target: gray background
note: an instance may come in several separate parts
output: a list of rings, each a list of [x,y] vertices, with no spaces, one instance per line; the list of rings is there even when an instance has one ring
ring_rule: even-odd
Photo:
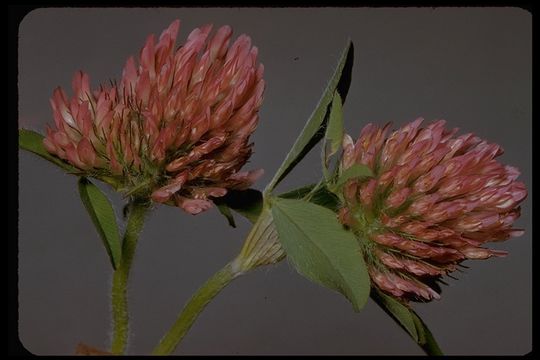
[[[443,290],[442,301],[415,305],[447,354],[524,354],[532,349],[531,222],[531,81],[532,69],[531,14],[519,8],[416,8],[226,9],[42,9],[31,12],[20,25],[19,74],[19,126],[44,132],[44,124],[53,122],[48,100],[57,84],[69,89],[73,73],[80,68],[90,73],[93,86],[119,76],[127,56],[138,53],[149,33],[159,34],[175,18],[181,19],[181,42],[193,28],[208,23],[232,25],[236,35],[248,33],[260,50],[267,85],[259,128],[254,135],[255,153],[246,168],[264,167],[267,173],[255,186],[260,189],[270,180],[320,96],[349,35],[356,45],[353,80],[345,109],[346,127],[355,137],[364,123],[393,121],[396,127],[423,115],[428,120],[444,118],[452,125],[502,145],[506,151],[500,160],[519,167],[530,192],[517,226],[527,229],[524,236],[493,246],[511,252],[507,258],[466,263],[472,268]],[[76,178],[23,151],[19,161],[19,262],[19,336],[28,350],[36,354],[72,354],[78,341],[106,349],[110,336],[109,295],[111,269],[105,252],[76,192]],[[261,268],[233,281],[202,314],[176,354],[422,354],[404,332],[371,301],[359,315],[342,296],[302,279],[285,260],[276,266]],[[171,207],[160,206],[153,212],[144,229],[133,270],[130,293],[133,334],[129,354],[148,353],[169,326],[189,296],[207,278],[237,254],[250,225],[238,217],[239,228],[232,230],[215,210],[193,217]],[[319,153],[316,149],[279,187],[284,190],[319,179]],[[121,209],[121,198],[113,193],[117,210]]]

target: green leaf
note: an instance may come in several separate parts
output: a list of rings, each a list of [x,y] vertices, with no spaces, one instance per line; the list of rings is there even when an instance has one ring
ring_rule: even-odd
[[[338,190],[349,180],[355,178],[370,177],[374,176],[371,170],[368,166],[361,164],[354,164],[342,172],[337,180],[335,185],[335,189]]]
[[[319,102],[282,164],[265,190],[265,193],[270,193],[277,185],[303,158],[319,141],[324,135],[327,122],[329,117],[328,114],[329,106],[334,98],[334,94],[336,90],[344,101],[346,97],[351,80],[353,60],[353,43],[349,40],[341,56],[337,66]]]
[[[339,201],[338,197],[331,192],[324,186],[319,188],[313,193],[309,199],[309,202],[322,206],[331,210],[336,211],[339,207]],[[312,184],[278,195],[278,197],[288,199],[304,199],[312,191],[316,184]]]
[[[431,332],[427,326],[415,312],[411,310],[415,324],[417,330],[419,334],[419,344],[427,355],[444,355]]]
[[[328,162],[329,158],[337,152],[341,146],[344,130],[344,126],[341,97],[338,92],[335,92],[333,99],[325,137],[326,142],[323,147],[323,171],[325,172],[326,178],[328,178],[327,174]]]
[[[414,319],[413,315],[408,307],[407,307],[398,301],[376,289],[373,289],[371,295],[372,299],[388,314],[417,342],[419,338]]]
[[[282,194],[278,195],[280,198],[291,199],[301,199],[303,198],[311,192],[316,185],[317,184],[311,184],[295,189],[291,190]]]
[[[220,213],[227,219],[228,223],[231,227],[236,228],[235,220],[230,208],[227,205],[223,203],[219,204],[216,204],[217,207]]]
[[[58,158],[50,154],[44,147],[43,142],[44,136],[34,131],[25,129],[19,129],[19,147],[24,150],[31,152],[53,163],[68,172],[75,173],[79,173],[80,171],[74,167]]]
[[[81,199],[89,214],[102,240],[111,261],[112,266],[115,270],[119,267],[121,259],[122,247],[115,215],[113,208],[106,196],[102,193],[100,189],[87,179],[81,176],[78,185]]]
[[[288,257],[300,273],[309,279],[324,286],[342,293],[353,304],[353,308],[358,311],[365,305],[370,291],[370,282],[359,244],[353,234],[345,229],[338,221],[334,212],[323,207],[301,200],[271,198],[271,204],[272,216],[282,245]]]
[[[213,200],[218,207],[224,205],[231,209],[232,209],[248,219],[249,221],[253,223],[258,219],[263,207],[263,197],[260,191],[253,189],[249,189],[245,190],[231,190],[224,196]]]
[[[404,329],[423,350],[429,355],[443,355],[443,354],[432,334],[426,325],[413,310],[391,297],[376,289],[373,289],[371,293],[372,299]]]
[[[342,142],[343,135],[344,131],[344,125],[342,107],[342,102],[341,97],[338,92],[335,92],[332,103],[329,121],[327,130],[326,135],[327,140],[330,142],[330,155],[332,155],[338,151]]]

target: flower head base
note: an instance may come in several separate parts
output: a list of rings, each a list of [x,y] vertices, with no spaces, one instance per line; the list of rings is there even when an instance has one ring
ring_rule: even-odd
[[[339,219],[356,233],[363,247],[370,275],[375,286],[383,291],[403,300],[427,301],[440,298],[438,294],[429,284],[455,269],[460,262],[467,259],[486,259],[493,256],[504,256],[507,252],[483,248],[484,243],[504,240],[512,236],[520,236],[524,231],[512,229],[512,224],[520,215],[519,203],[527,196],[525,185],[515,180],[520,172],[514,167],[502,165],[494,159],[504,151],[497,145],[488,143],[471,134],[454,137],[458,129],[446,130],[442,119],[420,129],[421,118],[386,136],[389,125],[382,128],[369,124],[364,127],[356,143],[346,134],[343,143],[344,150],[341,165],[343,170],[354,164],[363,164],[372,169],[374,177],[348,180],[343,189],[344,206],[339,211]]]
[[[91,93],[88,76],[80,72],[76,74],[73,81],[74,97],[70,100],[61,89],[56,89],[51,101],[56,128],[48,130],[44,144],[48,151],[67,161],[89,176],[110,179],[126,194],[152,198],[156,202],[173,203],[194,215],[212,206],[211,199],[225,195],[228,189],[246,189],[262,174],[262,170],[239,172],[240,168],[246,163],[252,152],[249,137],[256,127],[264,89],[263,64],[257,64],[257,48],[252,46],[249,36],[242,35],[229,47],[232,31],[228,26],[221,27],[213,37],[209,36],[212,26],[208,25],[192,31],[184,45],[175,50],[175,43],[179,27],[177,19],[164,31],[157,42],[153,35],[148,38],[137,62],[132,58],[127,60],[120,83]]]

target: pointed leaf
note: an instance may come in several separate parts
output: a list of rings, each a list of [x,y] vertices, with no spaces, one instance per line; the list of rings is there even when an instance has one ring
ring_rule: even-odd
[[[403,328],[424,351],[429,355],[443,355],[435,339],[426,325],[414,311],[390,296],[387,295],[376,289],[373,289],[371,293],[372,299]]]
[[[322,206],[331,210],[336,211],[339,207],[339,200],[336,195],[331,192],[325,187],[321,187],[313,193],[309,199],[309,202]],[[316,184],[312,184],[278,195],[278,197],[288,199],[304,199],[312,191]]]
[[[292,199],[301,199],[310,193],[316,185],[317,184],[312,184],[288,191],[277,196],[281,197],[279,198]]]
[[[112,206],[107,198],[98,187],[82,176],[78,182],[80,197],[90,216],[102,240],[111,261],[113,268],[117,269],[121,260],[121,243],[115,214]]]
[[[246,190],[231,190],[224,196],[213,200],[216,205],[219,206],[223,204],[237,212],[253,223],[257,220],[262,210],[263,204],[263,197],[260,191],[253,189],[248,189]]]
[[[325,139],[327,143],[324,147],[324,168],[326,169],[328,166],[328,161],[330,157],[336,153],[339,149],[341,145],[343,137],[344,131],[344,126],[341,97],[337,91],[336,91],[333,98],[331,109],[329,117],[328,124],[326,131]]]
[[[354,178],[365,177],[372,177],[373,175],[372,171],[368,166],[361,164],[354,164],[342,172],[339,177],[334,187],[337,191],[349,180]]]
[[[330,156],[337,152],[342,142],[344,130],[343,128],[344,126],[342,106],[342,102],[340,94],[336,91],[333,98],[328,126],[326,134],[326,137],[330,144]]]
[[[376,289],[373,289],[371,295],[372,299],[403,328],[417,343],[419,338],[417,330],[413,315],[410,310],[410,309],[398,301]]]
[[[355,310],[359,311],[365,304],[369,295],[370,283],[360,246],[352,233],[344,229],[338,221],[334,212],[323,207],[301,200],[274,198],[271,201],[272,216],[282,245],[289,259],[300,273],[309,279],[324,286],[342,293],[352,303]]]
[[[444,355],[431,332],[427,326],[415,312],[411,310],[418,334],[419,334],[419,340],[418,342],[426,354],[431,355]]]
[[[286,158],[266,188],[264,193],[270,193],[277,185],[303,158],[319,141],[324,135],[328,117],[329,106],[333,99],[336,89],[344,101],[346,97],[351,80],[353,60],[353,43],[349,40],[346,47],[341,55],[340,60],[318,104],[314,110],[302,131],[289,152]]]
[[[65,171],[73,173],[81,172],[74,167],[49,153],[45,148],[43,144],[44,136],[34,131],[25,129],[19,129],[19,146],[20,148],[33,153],[53,163],[61,168]]]
[[[229,226],[236,228],[236,226],[233,214],[232,214],[231,210],[226,204],[222,203],[223,204],[216,204],[217,207],[220,213],[227,219]]]

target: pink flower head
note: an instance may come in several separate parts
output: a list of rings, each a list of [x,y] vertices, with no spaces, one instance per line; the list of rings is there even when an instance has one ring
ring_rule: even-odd
[[[455,269],[458,264],[467,259],[486,259],[493,256],[505,256],[506,252],[483,247],[484,243],[504,240],[524,232],[511,227],[520,214],[519,204],[528,196],[524,183],[516,181],[519,172],[515,167],[501,165],[495,158],[504,152],[497,144],[490,144],[471,134],[454,137],[458,129],[446,130],[444,120],[433,122],[424,128],[420,127],[422,119],[418,119],[387,136],[388,126],[380,128],[372,124],[366,125],[355,143],[347,134],[343,141],[344,150],[341,164],[342,170],[359,163],[372,169],[374,177],[351,179],[345,185],[343,191],[344,204],[339,213],[339,220],[356,233],[363,247],[368,268],[373,284],[381,290],[403,300],[427,301],[439,298],[439,294],[429,285]]]
[[[220,27],[211,37],[211,24],[193,30],[183,45],[175,49],[176,39],[180,24],[177,19],[161,35],[157,41],[153,35],[149,36],[137,60],[129,58],[124,68],[121,83],[91,93],[87,74],[78,72],[73,81],[74,97],[70,100],[61,89],[56,89],[51,101],[56,127],[48,130],[44,144],[48,151],[67,161],[84,172],[116,179],[126,193],[150,198],[159,203],[173,203],[193,215],[212,207],[211,199],[225,195],[229,189],[246,189],[262,174],[262,170],[239,172],[252,153],[249,137],[257,126],[264,89],[263,65],[257,63],[258,48],[252,46],[249,36],[241,35],[230,45],[232,31],[229,26]]]

